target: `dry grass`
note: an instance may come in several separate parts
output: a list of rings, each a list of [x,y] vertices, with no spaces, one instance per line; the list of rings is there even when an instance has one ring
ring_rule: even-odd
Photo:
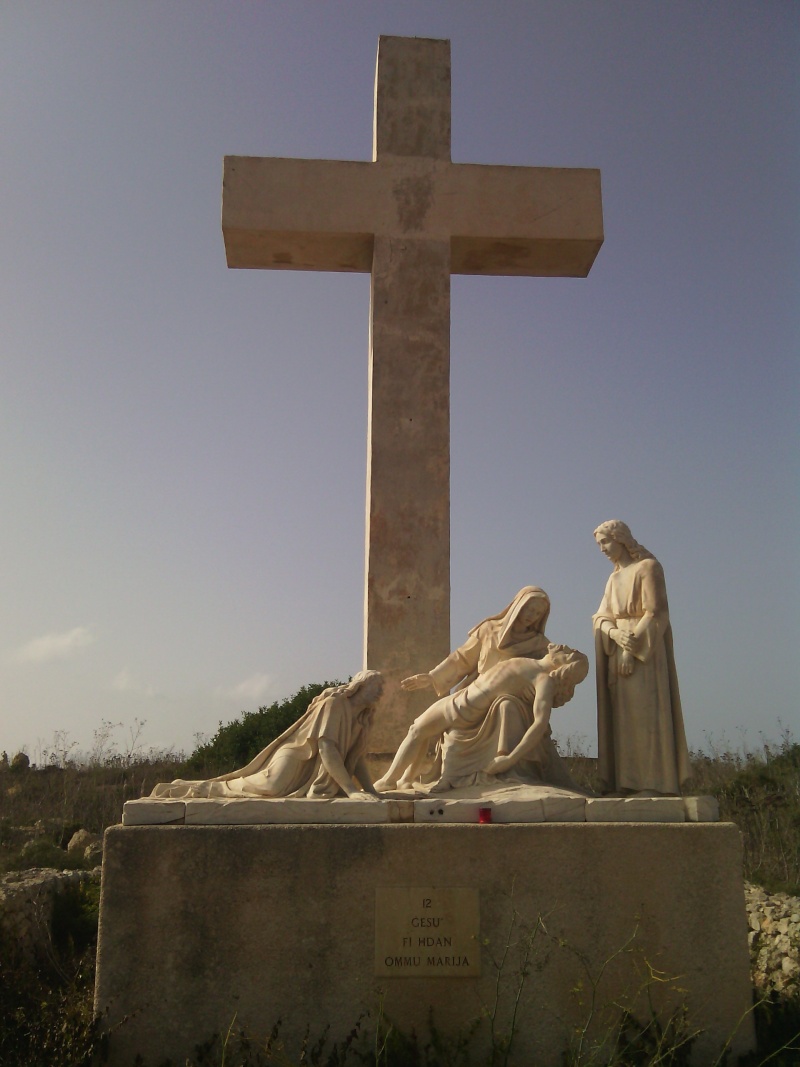
[[[112,763],[106,766],[49,766],[42,769],[0,772],[0,872],[36,866],[68,866],[65,856],[60,863],[57,850],[65,848],[75,830],[83,828],[99,835],[109,826],[120,822],[124,801],[149,794],[156,782],[177,778],[183,763],[178,758],[162,759],[156,762],[132,760],[128,766]],[[36,838],[36,848],[27,848],[25,856],[20,850],[32,838]],[[45,850],[48,845],[53,849],[50,862],[46,862]]]
[[[721,819],[736,823],[743,834],[745,878],[772,892],[781,891],[800,896],[800,746],[786,730],[778,743],[763,742],[757,751],[737,752],[713,746],[710,753],[699,752],[693,753],[694,792],[715,796],[719,800]]]

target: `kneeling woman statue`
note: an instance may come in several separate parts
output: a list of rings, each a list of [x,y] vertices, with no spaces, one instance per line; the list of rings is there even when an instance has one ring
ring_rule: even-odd
[[[313,700],[301,718],[265,748],[246,767],[207,781],[177,781],[156,785],[151,795],[158,798],[308,797],[313,798],[333,798],[343,794],[352,799],[377,799],[364,758],[376,703],[382,694],[384,678],[376,671],[368,670],[357,673],[348,684],[327,688]]]

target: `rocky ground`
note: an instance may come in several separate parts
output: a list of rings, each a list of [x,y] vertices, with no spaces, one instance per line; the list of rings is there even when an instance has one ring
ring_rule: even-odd
[[[100,883],[101,866],[91,870],[60,870],[39,868],[6,874],[0,880],[0,937],[9,939],[26,955],[34,959],[47,954],[51,939],[51,930],[55,897],[69,887],[88,882]]]
[[[800,996],[800,898],[781,893],[770,894],[758,886],[745,882],[745,898],[749,927],[749,939],[753,985],[759,995],[775,992],[787,997]]]

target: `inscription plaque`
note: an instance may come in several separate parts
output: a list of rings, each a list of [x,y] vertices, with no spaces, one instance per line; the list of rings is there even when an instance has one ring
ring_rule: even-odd
[[[460,887],[381,887],[376,889],[375,925],[375,975],[383,978],[428,977],[480,977],[479,890]]]

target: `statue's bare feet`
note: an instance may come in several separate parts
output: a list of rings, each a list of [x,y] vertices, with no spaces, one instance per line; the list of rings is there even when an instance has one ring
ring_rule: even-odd
[[[453,787],[449,779],[442,777],[426,791],[431,794],[441,794],[450,791]]]
[[[375,782],[374,785],[375,790],[379,792],[390,790],[396,788],[397,783],[394,781],[387,775]]]

